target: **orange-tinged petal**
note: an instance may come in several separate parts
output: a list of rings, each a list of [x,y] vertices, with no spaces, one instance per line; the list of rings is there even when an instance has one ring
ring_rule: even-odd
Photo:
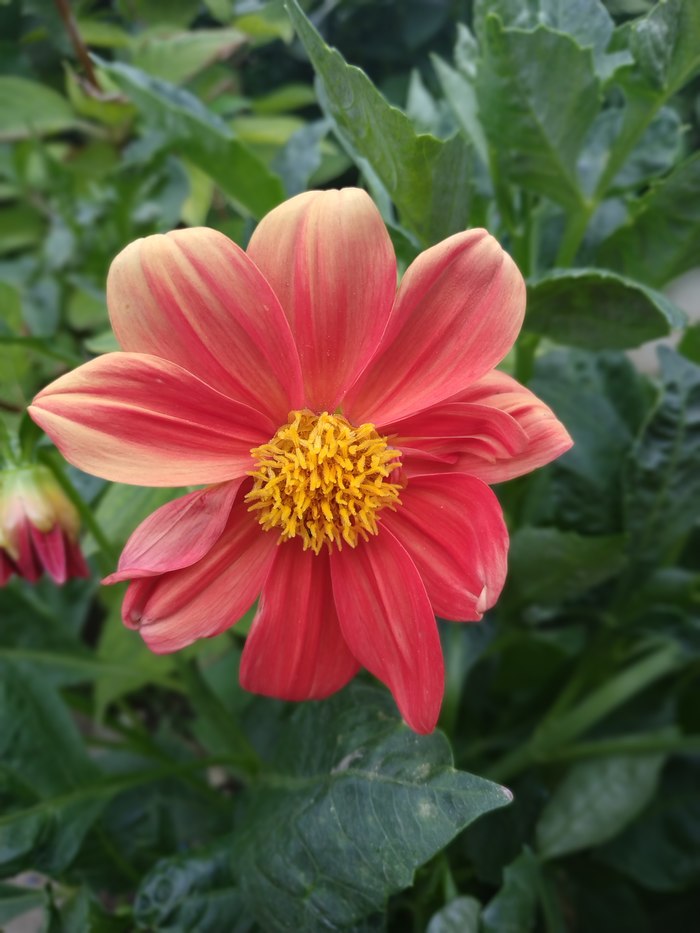
[[[475,621],[481,619],[484,611],[494,605],[504,585],[507,567],[508,535],[500,505],[494,493],[480,480],[463,474],[442,473],[433,475],[412,476],[402,494],[402,507],[395,512],[387,512],[382,521],[382,533],[386,527],[399,539],[417,567],[427,591],[433,610],[444,619],[459,621]]]
[[[392,244],[377,208],[365,192],[353,188],[339,191],[308,192],[295,197],[276,208],[261,221],[251,239],[247,252],[273,287],[289,320],[301,360],[308,408],[319,411],[333,411],[341,402],[344,394],[375,351],[388,319],[396,288],[396,265]]]
[[[193,228],[140,239],[126,247],[113,261],[107,281],[107,299],[114,332],[124,350],[155,355],[179,364],[222,393],[261,410],[278,422],[285,418],[289,410],[302,405],[302,383],[298,356],[286,318],[271,288],[243,250],[218,231],[206,228]]]
[[[444,665],[436,622],[425,587],[414,564],[405,548],[385,526],[379,534],[354,549],[344,548],[331,554],[331,570],[334,596],[342,633],[351,651],[360,663],[389,687],[404,719],[416,732],[426,734],[434,729],[440,710],[444,688]]]
[[[333,601],[328,554],[324,549],[317,557],[311,550],[304,551],[298,541],[288,541],[276,549],[275,559],[263,588],[258,609],[241,658],[240,681],[242,687],[252,692],[287,700],[301,700],[326,697],[340,689],[357,673],[359,666],[343,639]]]
[[[574,444],[569,433],[550,408],[529,390],[505,373],[494,371],[481,379],[460,395],[460,402],[492,407],[506,413],[517,422],[527,437],[526,443],[521,450],[506,458],[490,461],[465,450],[461,452],[453,469],[475,475],[488,484],[501,482],[523,475],[552,461],[568,450]]]
[[[350,392],[344,404],[344,413],[355,422],[368,420],[380,426],[423,410],[455,395],[492,369],[509,351],[521,327],[525,306],[525,285],[519,271],[511,259],[485,230],[471,230],[451,237],[422,253],[411,265],[403,277],[389,324],[378,353]]]
[[[140,524],[129,538],[120,557],[118,570],[103,580],[104,585],[138,578],[157,575],[190,566],[203,558],[220,538],[227,524],[237,494],[243,478],[196,491],[162,505]]]
[[[268,440],[275,428],[260,412],[226,397],[174,363],[143,354],[110,353],[96,359],[57,379],[37,395],[29,411],[33,419],[45,430],[68,461],[83,470],[112,481],[153,486],[173,486],[220,482],[242,476],[251,466],[250,449]]]

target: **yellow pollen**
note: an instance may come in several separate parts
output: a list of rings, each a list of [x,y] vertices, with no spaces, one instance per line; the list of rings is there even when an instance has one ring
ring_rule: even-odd
[[[391,448],[370,422],[354,428],[343,416],[324,412],[318,415],[308,410],[291,411],[287,423],[281,427],[270,441],[250,451],[255,460],[255,469],[249,473],[255,480],[253,488],[246,496],[250,511],[257,511],[259,522],[265,531],[279,528],[280,542],[299,536],[305,548],[319,554],[323,546],[342,548],[343,542],[354,548],[359,540],[378,533],[377,513],[386,507],[393,509],[399,504],[400,484],[388,481],[400,466],[400,451]]]

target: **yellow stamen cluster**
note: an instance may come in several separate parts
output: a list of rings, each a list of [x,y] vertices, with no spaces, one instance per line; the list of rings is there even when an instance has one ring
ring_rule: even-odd
[[[378,533],[377,512],[386,507],[393,508],[400,503],[399,494],[401,485],[387,480],[400,465],[400,451],[391,448],[370,422],[354,428],[343,416],[324,412],[318,415],[308,410],[290,412],[287,424],[283,425],[269,442],[251,451],[257,466],[251,473],[256,483],[246,497],[250,511],[258,511],[259,521],[265,531],[279,529],[281,542],[299,536],[305,548],[319,554],[323,546],[342,548],[343,542],[354,548],[359,540]]]

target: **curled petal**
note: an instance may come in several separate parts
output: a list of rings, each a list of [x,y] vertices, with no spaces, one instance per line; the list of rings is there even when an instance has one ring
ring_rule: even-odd
[[[528,439],[522,449],[503,459],[490,460],[476,455],[476,451],[462,450],[453,469],[473,474],[489,484],[505,481],[520,476],[551,462],[569,449],[573,442],[568,432],[549,407],[530,391],[505,373],[494,371],[481,379],[460,395],[460,401],[485,406],[505,412],[516,421]]]
[[[126,247],[113,261],[107,281],[107,299],[114,332],[124,350],[155,355],[180,365],[229,397],[262,410],[276,422],[285,419],[289,410],[303,405],[300,363],[288,323],[272,289],[246,253],[221,233],[208,228],[193,228],[140,239]]]
[[[274,432],[274,427],[261,413],[224,396],[175,364],[145,354],[111,353],[98,358],[57,379],[37,395],[29,411],[33,419],[46,431],[67,460],[85,471],[112,481],[153,486],[173,486],[220,482],[243,475],[251,467],[250,449],[266,441]]]
[[[510,459],[524,449],[528,441],[527,433],[510,414],[492,406],[461,402],[447,402],[381,428],[390,437],[392,446],[401,449],[403,469],[409,473],[429,473],[426,453],[442,460],[452,472],[461,456],[491,462],[502,459]]]
[[[217,635],[233,625],[250,607],[262,588],[276,550],[277,536],[264,533],[248,512],[244,502],[240,501],[232,509],[227,528],[213,547],[200,561],[182,569],[159,575],[134,580],[127,590],[122,609],[123,622],[130,628],[138,629],[149,648],[157,653],[169,653],[185,647],[200,638]]]
[[[331,554],[331,570],[334,596],[342,633],[352,653],[362,665],[389,687],[406,722],[417,732],[424,734],[434,729],[440,710],[444,688],[444,667],[440,641],[434,616],[425,588],[411,557],[388,528],[383,526],[379,534],[354,549],[344,548]]]
[[[471,230],[451,237],[421,254],[411,265],[403,277],[389,323],[376,356],[349,393],[344,406],[347,416],[356,421],[369,420],[380,426],[421,411],[455,395],[493,368],[509,351],[521,327],[525,306],[525,285],[519,271],[511,259],[485,230]]]
[[[314,191],[298,195],[273,210],[258,225],[249,244],[248,253],[275,290],[289,321],[300,356],[306,393],[306,405],[315,410],[332,412],[340,403],[344,394],[375,351],[388,319],[396,289],[396,263],[391,242],[378,210],[365,192],[358,189],[347,189],[340,191]]]
[[[310,551],[304,551],[298,541],[289,541],[277,548],[274,563],[263,589],[258,610],[244,648],[240,670],[240,682],[242,687],[253,692],[286,700],[300,700],[325,697],[342,688],[358,671],[359,664],[350,652],[342,636],[333,599],[328,556],[325,550],[317,556]]]
[[[418,569],[435,613],[444,619],[461,621],[480,620],[484,611],[494,605],[504,585],[507,568],[508,535],[499,503],[495,495],[483,482],[470,476],[452,473],[412,476],[401,494],[402,507],[382,518],[382,536],[386,527],[400,540]]]
[[[141,523],[129,538],[121,555],[117,572],[101,581],[108,584],[156,575],[188,567],[202,559],[220,538],[227,524],[242,478],[230,482],[196,491],[167,503],[159,508]]]

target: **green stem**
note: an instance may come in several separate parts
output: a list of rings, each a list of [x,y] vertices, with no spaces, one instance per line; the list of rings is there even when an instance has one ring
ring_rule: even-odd
[[[520,336],[515,346],[515,377],[521,383],[527,385],[534,373],[534,369],[536,353],[540,340],[539,335],[527,332],[523,332]]]
[[[101,572],[107,574],[112,571],[118,560],[118,550],[104,532],[94,515],[93,511],[83,499],[74,487],[53,451],[47,449],[39,450],[38,458],[52,473],[66,495],[78,512],[84,527],[90,531],[100,550],[98,557]]]
[[[583,742],[559,749],[547,758],[551,761],[566,761],[598,757],[607,757],[615,755],[641,755],[671,753],[684,753],[695,754],[700,753],[700,735],[630,735],[588,742]]]
[[[584,204],[581,210],[571,213],[567,221],[559,250],[555,262],[555,266],[564,268],[572,266],[579,248],[584,237],[591,218],[598,206],[597,200],[593,199]]]

